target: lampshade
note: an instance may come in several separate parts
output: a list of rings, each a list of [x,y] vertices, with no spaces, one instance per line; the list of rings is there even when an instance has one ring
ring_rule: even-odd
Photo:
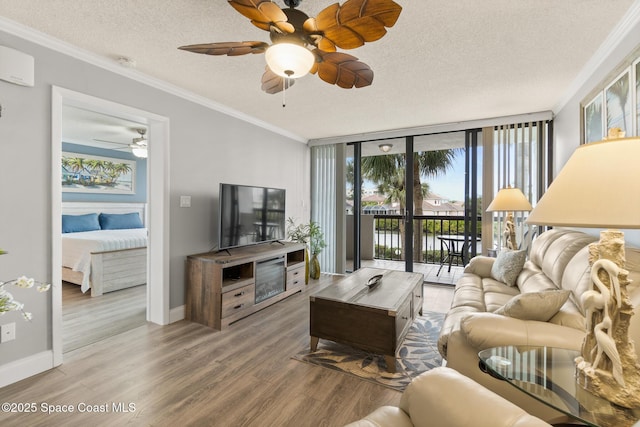
[[[498,212],[503,211],[507,212],[522,211],[530,211],[532,207],[528,200],[519,188],[506,187],[501,189],[487,208],[487,212]]]
[[[311,51],[301,45],[287,42],[275,43],[267,49],[265,53],[265,59],[271,71],[280,76],[290,78],[299,78],[307,74],[311,69],[315,61],[315,57]]]
[[[570,226],[590,228],[610,228],[633,229],[640,228],[640,138],[625,138],[586,144],[578,147],[530,214],[526,222],[531,224],[561,226]]]

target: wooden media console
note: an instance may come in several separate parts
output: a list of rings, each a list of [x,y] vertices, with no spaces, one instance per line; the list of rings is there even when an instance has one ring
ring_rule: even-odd
[[[186,295],[186,319],[220,330],[241,319],[257,311],[267,307],[303,289],[305,285],[305,248],[303,244],[288,242],[277,242],[231,249],[227,252],[214,252],[189,255],[186,261],[187,290]]]

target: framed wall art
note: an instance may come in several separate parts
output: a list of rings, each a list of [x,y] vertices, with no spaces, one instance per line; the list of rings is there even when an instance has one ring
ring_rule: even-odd
[[[624,133],[625,137],[634,137],[640,135],[640,45],[598,85],[581,102],[581,112],[582,128],[581,143],[587,143],[599,141],[607,137],[611,128],[618,128]]]
[[[77,153],[63,152],[61,164],[62,172],[62,192],[100,193],[105,194],[135,194],[135,182],[136,162],[130,160],[81,154]]]
[[[630,82],[630,73],[628,68],[605,89],[606,113],[606,129],[619,128],[628,136],[632,136],[632,102]]]
[[[585,126],[584,133],[584,137],[585,143],[593,142],[602,140],[604,136],[604,129],[603,125],[604,121],[603,98],[603,93],[599,93],[584,109],[584,122]]]

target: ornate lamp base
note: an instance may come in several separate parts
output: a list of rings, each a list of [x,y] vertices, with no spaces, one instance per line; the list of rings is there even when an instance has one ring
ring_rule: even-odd
[[[628,278],[628,271],[624,270],[625,261],[624,234],[616,230],[601,231],[600,242],[589,245],[589,263],[592,267],[591,273],[592,287],[581,296],[582,305],[586,312],[587,333],[582,348],[582,356],[576,359],[576,367],[577,381],[584,389],[613,403],[628,408],[640,407],[640,368],[633,344],[630,340],[628,332],[631,318],[634,314],[632,305],[627,293],[627,287],[630,282]]]

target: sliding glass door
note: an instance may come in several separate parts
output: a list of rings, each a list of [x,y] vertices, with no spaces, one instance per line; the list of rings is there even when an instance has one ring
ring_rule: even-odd
[[[441,273],[440,266],[447,262],[447,269],[442,276],[450,276],[449,255],[453,256],[451,264],[455,266],[463,265],[468,256],[477,252],[475,243],[478,230],[477,206],[478,190],[480,184],[478,146],[479,131],[470,131],[418,136],[350,144],[346,150],[346,200],[345,221],[347,225],[347,270],[352,271],[364,266],[371,266],[408,271],[419,271],[436,281]]]

